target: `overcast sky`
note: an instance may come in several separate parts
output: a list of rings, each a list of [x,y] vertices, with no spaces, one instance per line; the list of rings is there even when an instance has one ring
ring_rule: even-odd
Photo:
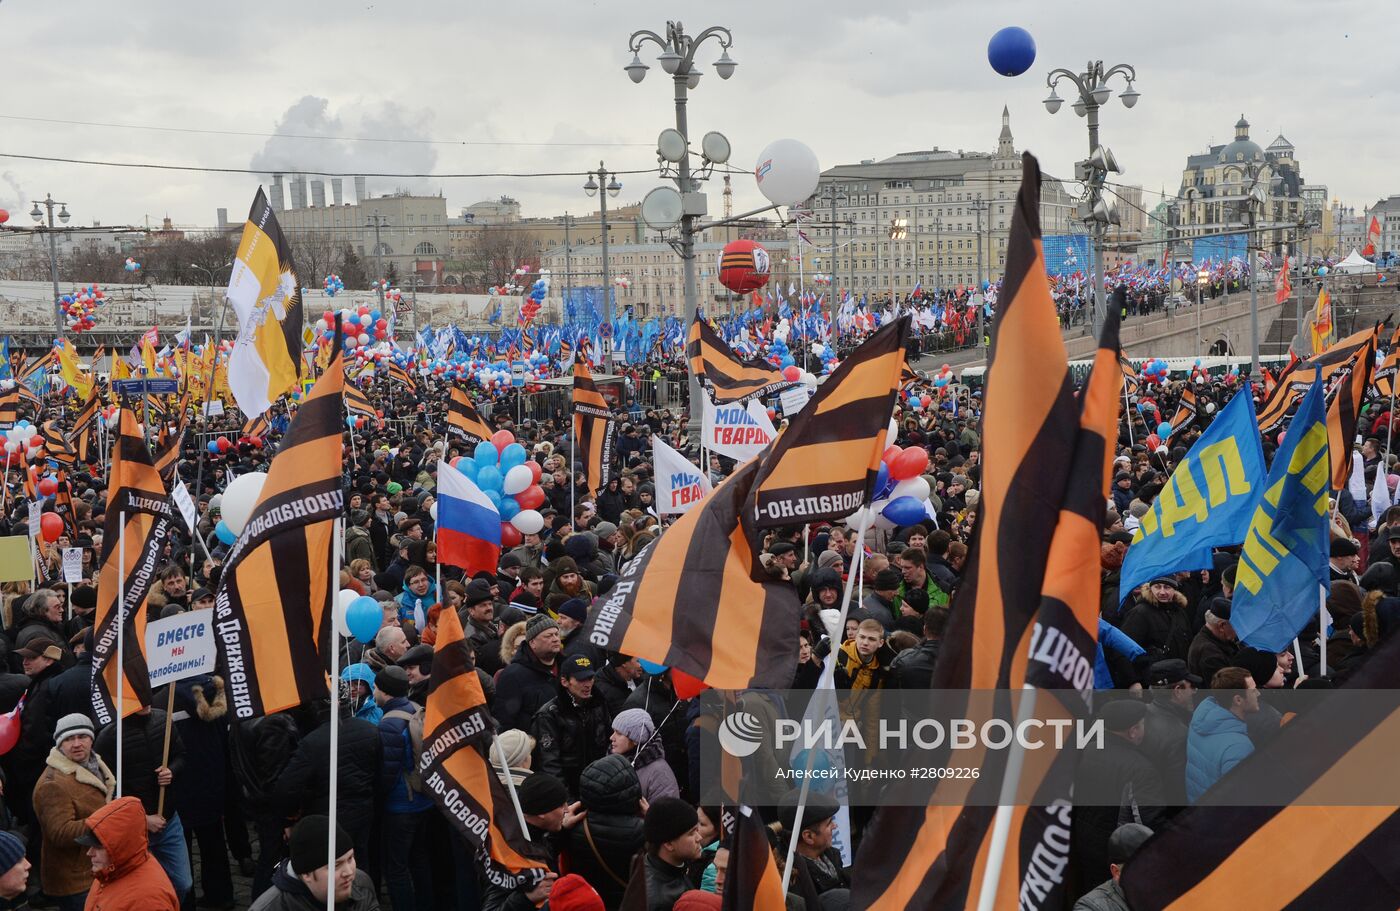
[[[672,87],[647,47],[648,78],[638,87],[622,72],[630,31],[664,28],[668,5],[642,0],[512,3],[451,0],[307,0],[213,4],[166,0],[117,5],[95,0],[2,0],[0,19],[12,60],[0,103],[0,153],[235,168],[299,166],[307,170],[436,173],[583,171],[603,160],[614,170],[655,168],[654,136],[673,122]],[[1281,131],[1296,145],[1305,179],[1358,208],[1400,188],[1392,172],[1398,59],[1370,3],[1286,0],[1223,7],[1213,0],[1098,5],[1100,12],[1032,1],[855,3],[814,0],[748,3],[709,0],[674,6],[692,34],[715,23],[733,28],[738,71],[725,83],[712,72],[718,44],[700,50],[705,75],[689,106],[692,137],[717,129],[730,137],[734,165],[749,171],[764,144],[787,135],[811,145],[823,167],[923,148],[994,149],[1002,104],[1009,105],[1017,147],[1037,153],[1046,172],[1067,175],[1088,144],[1085,123],[1066,106],[1054,117],[1044,111],[1045,75],[1054,66],[1081,69],[1090,58],[1135,64],[1142,98],[1132,111],[1115,101],[1104,111],[1102,135],[1152,208],[1162,187],[1174,193],[1186,155],[1227,140],[1242,112],[1263,146]],[[260,178],[254,175],[120,169],[2,158],[0,200],[25,225],[31,200],[49,192],[68,203],[76,223],[135,224],[169,215],[178,225],[210,226],[220,205],[241,221]],[[591,211],[578,177],[372,181],[379,191],[402,185],[443,191],[451,214],[475,201],[509,193],[529,216]],[[1038,40],[1037,63],[1022,77],[1004,79],[988,67],[985,44],[998,27],[1025,26]],[[250,134],[281,132],[374,139],[440,140],[435,143],[355,142],[52,124],[17,118],[44,118]],[[662,181],[654,174],[627,175],[620,202],[635,201]],[[751,176],[734,177],[736,212],[762,204]],[[709,210],[720,212],[719,180],[715,180]]]

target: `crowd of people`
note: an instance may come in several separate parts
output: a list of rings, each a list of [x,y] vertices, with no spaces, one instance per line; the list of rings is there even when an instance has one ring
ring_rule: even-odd
[[[695,455],[683,411],[618,402],[619,439],[608,485],[592,492],[573,454],[567,406],[517,422],[510,399],[484,409],[493,425],[510,429],[540,467],[545,528],[502,552],[496,569],[470,576],[436,561],[434,502],[439,461],[470,454],[473,443],[445,428],[443,382],[428,375],[412,390],[369,387],[390,419],[353,422],[346,432],[347,513],[341,586],[379,601],[384,622],[372,642],[350,644],[342,662],[336,807],[330,818],[330,704],[324,700],[251,720],[233,720],[217,674],[185,679],[124,723],[119,783],[115,726],[96,727],[91,697],[92,627],[108,490],[100,461],[70,469],[75,533],[44,547],[36,583],[5,583],[0,712],[16,710],[20,736],[1,760],[0,895],[15,908],[236,908],[235,872],[249,879],[255,909],[323,908],[329,890],[341,909],[471,909],[718,908],[729,856],[718,807],[701,802],[698,744],[712,718],[677,693],[668,672],[588,642],[581,630],[628,565],[669,523],[655,510],[650,441],[655,437]],[[1118,573],[1136,527],[1191,444],[1235,390],[1236,379],[1193,380],[1198,417],[1166,445],[1148,448],[1152,428],[1175,410],[1182,382],[1142,390],[1123,415],[1101,552],[1103,594],[1095,679],[1110,746],[1080,770],[1103,793],[1132,793],[1132,804],[1075,807],[1071,885],[1082,909],[1126,908],[1117,875],[1144,839],[1276,734],[1281,720],[1269,693],[1288,686],[1329,687],[1347,679],[1400,623],[1400,507],[1368,529],[1366,508],[1343,493],[1332,528],[1332,631],[1322,667],[1316,636],[1301,635],[1301,652],[1265,653],[1240,645],[1229,622],[1236,556],[1223,548],[1209,571],[1161,575],[1119,602]],[[929,522],[860,533],[840,522],[774,529],[760,556],[771,578],[790,581],[804,605],[791,630],[796,690],[814,688],[830,655],[838,689],[928,689],[977,525],[982,479],[979,394],[955,405],[919,380],[935,401],[927,407],[900,406],[897,444],[928,450]],[[532,842],[543,847],[551,868],[542,883],[510,892],[493,885],[416,775],[438,626],[445,610],[459,615],[496,730],[492,755],[501,755]],[[193,422],[177,469],[197,503],[196,536],[178,532],[167,542],[148,603],[151,619],[212,605],[227,549],[215,536],[226,478],[266,469],[288,420],[279,411],[261,436],[243,435],[235,415]],[[789,906],[813,910],[851,907],[849,858],[836,849],[838,803],[814,790],[798,824],[795,790],[759,807],[780,870],[793,850]],[[1377,404],[1364,419],[1366,472],[1389,472],[1383,447],[1390,414]],[[25,534],[28,506],[13,489],[0,534]],[[64,585],[60,554],[68,546],[82,549],[83,581]],[[852,588],[845,629],[831,629],[823,612],[839,606]],[[703,468],[717,484],[735,467],[716,455]],[[847,844],[858,844],[870,822],[855,812]],[[167,703],[173,706],[173,737],[163,750]],[[330,870],[325,846],[333,834],[338,858]]]

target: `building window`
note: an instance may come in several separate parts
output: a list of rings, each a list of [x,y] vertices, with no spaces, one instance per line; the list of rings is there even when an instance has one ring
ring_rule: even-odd
[[[415,255],[422,255],[433,256],[437,255],[437,251],[434,245],[428,242],[421,242],[414,249]]]

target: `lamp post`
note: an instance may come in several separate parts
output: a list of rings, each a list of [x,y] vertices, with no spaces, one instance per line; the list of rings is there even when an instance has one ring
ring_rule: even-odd
[[[1197,318],[1198,342],[1204,348],[1203,325],[1203,312],[1204,290],[1209,281],[1209,272],[1204,269],[1200,269],[1197,274],[1198,298]]]
[[[375,284],[379,309],[383,314],[385,301],[384,294],[385,279],[382,258],[383,246],[381,240],[381,228],[387,226],[389,217],[375,213],[369,216],[370,220],[367,226],[373,228],[375,236],[374,252],[376,259],[376,267],[378,274],[378,280]]]
[[[61,224],[66,224],[71,217],[64,203],[53,200],[50,194],[46,194],[45,200],[35,202],[30,214],[33,219],[48,236],[49,259],[53,292],[53,310],[55,322],[55,338],[61,337],[63,329],[62,311],[59,302],[61,296],[57,268],[56,237],[54,220],[55,216],[54,207],[58,206],[60,210],[57,216]]]
[[[610,373],[614,372],[612,331],[614,315],[612,290],[610,282],[607,215],[607,198],[617,197],[622,188],[615,175],[607,171],[601,161],[598,170],[588,172],[588,179],[582,188],[589,197],[598,196],[600,205],[602,280],[604,300],[604,318],[606,322],[606,331],[602,333],[602,349],[604,368]]]
[[[731,32],[723,26],[710,27],[693,36],[687,34],[680,21],[668,21],[663,35],[649,30],[638,30],[629,37],[628,48],[633,54],[632,61],[623,68],[634,83],[641,83],[649,67],[640,60],[640,48],[649,41],[660,48],[657,60],[664,72],[673,78],[674,87],[675,130],[688,141],[687,103],[688,91],[698,86],[702,72],[693,60],[699,47],[713,37],[723,50],[721,56],[714,64],[715,71],[724,81],[731,77],[737,65],[728,53],[733,41]],[[691,171],[688,154],[682,154],[675,163],[674,179],[682,199],[678,252],[683,261],[685,318],[688,326],[698,314],[698,292],[694,250],[697,220],[706,214],[706,199]],[[691,371],[688,384],[689,404],[689,436],[694,440],[700,439],[701,393],[698,375]]]
[[[1099,110],[1112,98],[1112,90],[1108,83],[1115,75],[1123,77],[1127,87],[1119,96],[1125,107],[1132,108],[1141,96],[1132,85],[1137,76],[1133,66],[1126,64],[1118,64],[1106,69],[1102,61],[1090,61],[1082,74],[1061,68],[1053,69],[1046,78],[1051,93],[1044,101],[1045,108],[1054,115],[1064,102],[1054,90],[1062,80],[1067,80],[1074,86],[1078,96],[1071,106],[1079,116],[1087,118],[1090,158],[1077,164],[1077,178],[1086,182],[1087,198],[1081,206],[1080,217],[1090,223],[1090,233],[1093,240],[1092,323],[1094,334],[1098,335],[1104,316],[1103,268],[1102,257],[1103,237],[1109,224],[1116,223],[1116,212],[1102,200],[1102,188],[1108,172],[1122,172],[1111,153],[1099,145]]]
[[[895,253],[895,242],[904,240],[907,236],[907,219],[896,217],[891,220],[888,230],[889,244],[890,290],[890,304],[892,311],[896,304],[895,277],[896,258]]]
[[[1248,167],[1250,186],[1246,202],[1249,230],[1248,234],[1249,260],[1251,350],[1251,380],[1259,377],[1259,354],[1260,344],[1258,310],[1258,252],[1261,246],[1258,225],[1266,197],[1265,189],[1260,180],[1262,170],[1257,163],[1251,162]]]

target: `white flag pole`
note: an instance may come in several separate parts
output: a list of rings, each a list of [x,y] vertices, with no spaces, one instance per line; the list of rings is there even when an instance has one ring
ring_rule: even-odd
[[[497,737],[493,736],[493,744],[497,758],[499,762],[504,781],[510,796],[520,824],[522,834],[526,841],[532,841],[518,796],[517,790],[510,773],[508,762]]]
[[[336,842],[338,786],[338,746],[340,677],[339,644],[339,632],[336,620],[336,613],[339,609],[339,577],[344,531],[344,518],[337,518],[334,523],[331,570],[330,578],[336,580],[335,587],[330,599],[330,609],[332,613],[330,620],[330,731],[327,853],[328,857],[326,907],[327,911],[335,911]]]
[[[127,521],[127,513],[123,510],[119,513],[118,572],[118,589],[116,597],[115,614],[117,629],[117,679],[115,691],[116,725],[116,787],[115,796],[121,798],[123,789],[123,720],[124,714],[123,696],[125,671],[124,664],[126,579],[125,568],[125,536]]]

